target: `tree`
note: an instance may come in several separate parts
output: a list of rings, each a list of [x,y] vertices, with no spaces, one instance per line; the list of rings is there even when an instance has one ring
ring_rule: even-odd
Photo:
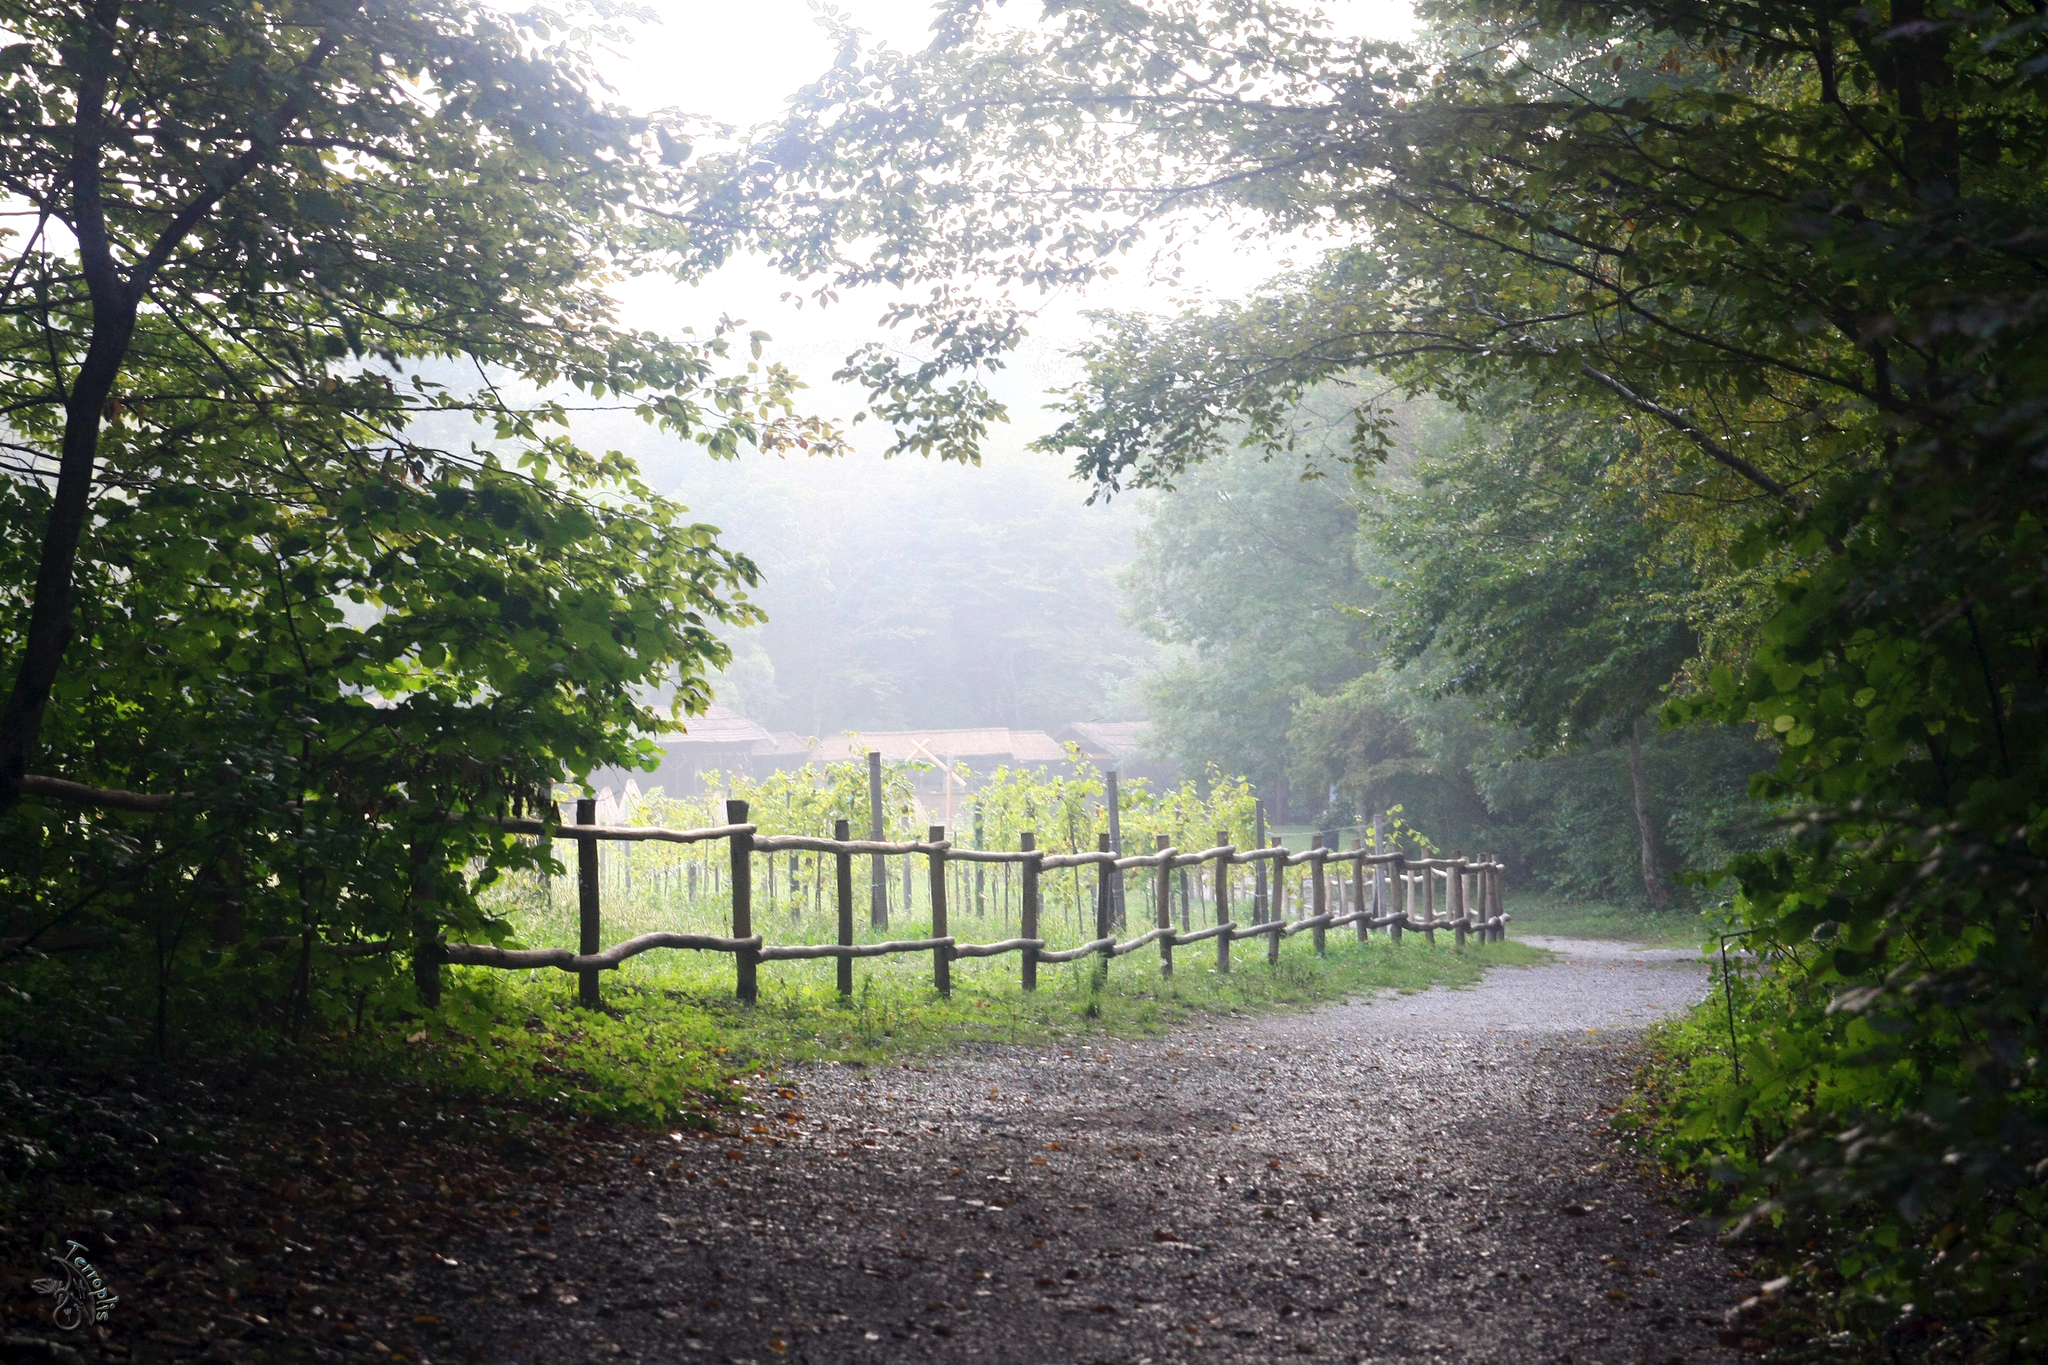
[[[714,381],[724,338],[672,342],[618,328],[604,287],[621,273],[656,265],[661,223],[647,208],[684,197],[685,176],[650,125],[596,103],[581,32],[542,12],[508,15],[469,5],[300,0],[268,5],[93,2],[0,7],[0,23],[15,39],[0,59],[0,96],[15,134],[0,157],[0,180],[34,223],[14,239],[0,297],[0,396],[9,419],[11,471],[40,526],[33,582],[18,602],[23,627],[6,651],[14,683],[0,720],[0,811],[17,801],[70,640],[81,551],[108,506],[173,488],[234,486],[258,500],[286,506],[372,480],[395,496],[492,467],[491,456],[443,448],[410,429],[423,413],[471,413],[505,441],[546,449],[534,466],[600,468],[540,433],[564,412],[559,401],[517,407],[504,387],[565,383],[596,399],[627,394],[646,418],[724,450],[821,434],[782,422],[792,381],[784,374]],[[439,358],[497,372],[465,393],[420,363]]]
[[[499,872],[552,858],[495,828],[498,814],[547,809],[559,780],[651,755],[650,736],[708,703],[706,671],[728,657],[715,628],[752,623],[755,566],[642,482],[623,457],[582,449],[563,432],[573,407],[614,407],[723,456],[751,447],[838,448],[830,430],[795,413],[793,376],[735,357],[731,328],[670,339],[619,326],[608,290],[624,277],[675,265],[694,170],[673,126],[625,115],[597,99],[582,20],[452,3],[121,4],[1,7],[0,93],[14,134],[0,150],[0,178],[26,213],[0,267],[1,597],[13,623],[0,644],[12,690],[0,726],[0,887],[12,957],[67,923],[115,931],[152,962],[161,1042],[177,975],[205,963],[228,975],[221,1010],[296,1031],[317,1003],[319,942],[500,934],[475,897]],[[280,980],[256,947],[290,939]]]
[[[1445,726],[1441,715],[1428,716],[1435,725],[1421,724],[1411,680],[1383,667],[1324,694],[1300,696],[1294,707],[1287,733],[1292,773],[1311,791],[1335,790],[1357,819],[1368,822],[1373,813],[1399,807],[1410,827],[1424,830],[1444,848],[1498,847],[1498,828],[1474,783],[1474,737],[1495,738],[1475,716],[1465,726]]]
[[[1855,1247],[1815,1281],[1872,1331],[1910,1300],[1937,1346],[2021,1355],[2038,1348],[2042,1160],[2048,1160],[2043,846],[2048,843],[2048,669],[2040,566],[2048,507],[2048,348],[2041,347],[2048,24],[2035,9],[1903,1],[1845,8],[1809,0],[1517,0],[1425,6],[1435,36],[1419,52],[1345,39],[1297,12],[1261,3],[1081,3],[1032,26],[998,27],[962,2],[926,53],[849,59],[815,85],[775,143],[794,191],[782,231],[856,222],[880,239],[872,270],[907,283],[970,259],[980,273],[912,308],[932,359],[869,377],[899,401],[964,393],[962,374],[997,363],[1026,321],[1016,291],[1092,278],[1146,229],[1207,211],[1257,231],[1320,234],[1329,251],[1248,301],[1170,316],[1105,318],[1049,447],[1067,451],[1099,490],[1166,485],[1240,435],[1285,450],[1290,411],[1311,390],[1369,371],[1456,399],[1512,379],[1601,421],[1638,419],[1680,497],[1743,505],[1734,566],[1765,568],[1777,597],[1740,664],[1708,670],[1712,693],[1665,714],[1763,726],[1781,738],[1780,768],[1758,793],[1803,812],[1794,838],[1737,863],[1743,913],[1787,981],[1753,1073],[1697,1121],[1788,1136],[1751,1187],[1754,1213]],[[1385,409],[1360,392],[1352,452],[1369,460],[1388,439]]]
[[[1473,697],[1499,723],[1521,733],[1535,754],[1616,741],[1624,745],[1645,895],[1658,911],[1670,909],[1670,868],[1641,754],[1646,721],[1699,649],[1699,633],[1687,615],[1700,593],[1690,564],[1669,552],[1654,518],[1656,500],[1613,475],[1630,469],[1634,433],[1625,426],[1595,424],[1559,402],[1542,403],[1512,389],[1475,396],[1459,432],[1437,456],[1418,461],[1406,486],[1383,484],[1367,529],[1394,568],[1380,617],[1398,659],[1413,660],[1436,648],[1450,664],[1441,687]]]
[[[1122,581],[1128,618],[1152,639],[1178,651],[1145,685],[1148,707],[1162,740],[1186,771],[1199,772],[1209,762],[1254,778],[1280,820],[1292,803],[1304,817],[1322,806],[1320,794],[1311,789],[1305,805],[1287,800],[1288,728],[1300,695],[1334,689],[1368,667],[1360,625],[1350,614],[1366,590],[1355,557],[1359,513],[1344,481],[1281,478],[1254,454],[1246,451],[1191,472],[1176,495],[1146,502],[1134,558]]]

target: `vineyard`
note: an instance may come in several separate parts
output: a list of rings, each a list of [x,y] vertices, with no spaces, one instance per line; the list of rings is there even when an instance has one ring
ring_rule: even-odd
[[[869,770],[856,763],[809,764],[760,779],[712,773],[704,796],[676,798],[658,789],[599,801],[598,823],[692,828],[721,824],[726,797],[746,801],[760,835],[831,838],[835,821],[847,820],[856,831],[870,831]],[[1099,834],[1108,832],[1107,776],[1077,753],[1070,776],[1004,766],[987,775],[961,814],[954,845],[974,850],[1016,850],[1028,830],[1041,850],[1074,853],[1096,849]],[[1177,848],[1206,847],[1219,830],[1240,848],[1263,843],[1255,823],[1256,797],[1248,779],[1210,771],[1203,791],[1193,780],[1159,792],[1140,780],[1117,785],[1121,847],[1149,850],[1161,835]],[[705,924],[728,922],[721,853],[709,847],[644,844],[606,845],[599,856],[606,904],[673,924],[676,914],[700,916]],[[755,889],[757,906],[785,915],[790,926],[824,923],[829,911],[829,856],[813,851],[767,858]],[[1013,864],[955,869],[951,905],[997,927],[1015,926],[1021,887]],[[927,832],[912,776],[932,765],[909,762],[883,765],[883,839],[914,842]],[[1092,923],[1091,893],[1077,866],[1043,888],[1047,931],[1080,933]],[[929,920],[929,892],[906,856],[887,880],[888,922]],[[1184,917],[1199,922],[1201,909],[1215,905],[1213,882],[1184,868],[1176,897]],[[1379,831],[1386,848],[1431,854],[1437,846],[1402,821],[1399,809],[1384,816]],[[544,914],[550,890],[545,880],[529,878],[516,904],[526,915]],[[1244,887],[1237,904],[1265,903],[1264,877],[1249,867],[1237,877]],[[972,786],[978,775],[961,763],[952,772],[963,786]],[[1382,852],[1366,829],[1362,845]],[[1292,869],[1297,888],[1306,870]]]

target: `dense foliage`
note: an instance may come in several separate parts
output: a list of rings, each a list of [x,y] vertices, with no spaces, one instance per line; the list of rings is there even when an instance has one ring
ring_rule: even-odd
[[[1672,517],[1726,584],[1711,643],[1682,674],[1698,689],[1666,718],[1761,727],[1782,755],[1759,791],[1798,822],[1782,846],[1735,861],[1743,916],[1782,996],[1759,1045],[1801,1072],[1714,1090],[1713,1131],[1786,1135],[1733,1165],[1753,1231],[1772,1230],[1841,1325],[1890,1334],[1901,1348],[2022,1358],[2041,1354],[2040,1233],[2048,1158],[2043,873],[2048,697],[2042,585],[2048,350],[2040,344],[2048,22],[2028,6],[1969,8],[1912,0],[1849,8],[1792,0],[1434,3],[1417,48],[1359,42],[1276,4],[1082,3],[1030,25],[998,25],[964,2],[925,54],[872,53],[834,68],[776,136],[793,195],[787,227],[859,222],[876,272],[905,282],[941,273],[964,283],[919,307],[933,360],[875,381],[961,401],[1025,321],[1017,293],[1094,275],[1139,236],[1226,214],[1247,230],[1321,237],[1322,256],[1248,301],[1176,315],[1106,317],[1052,446],[1102,491],[1167,485],[1243,432],[1272,451],[1298,450],[1293,412],[1326,385],[1356,383],[1355,458],[1383,454],[1394,430],[1367,372],[1462,403],[1509,382],[1597,427],[1629,426],[1627,478],[1692,509]],[[1509,651],[1479,658],[1511,702],[1564,682]],[[1622,663],[1650,642],[1623,630]]]
[[[679,712],[703,708],[706,670],[726,657],[713,627],[750,621],[754,566],[641,483],[627,460],[581,448],[562,434],[571,406],[610,406],[717,452],[833,440],[792,410],[793,377],[731,357],[728,334],[666,338],[620,326],[609,289],[630,274],[673,264],[676,233],[653,209],[690,198],[687,155],[665,127],[606,106],[585,52],[603,33],[559,16],[447,4],[290,0],[276,4],[6,5],[0,87],[14,133],[0,150],[0,177],[24,212],[0,270],[0,401],[8,419],[0,489],[0,665],[13,685],[0,736],[0,885],[9,955],[96,932],[119,935],[153,964],[161,1022],[176,964],[254,964],[289,938],[283,969],[233,993],[259,1019],[303,1020],[317,940],[490,930],[473,897],[479,885],[537,855],[476,818],[536,805],[560,778],[637,758],[666,719],[646,699],[673,691]],[[180,798],[153,815],[20,795],[24,773]]]
[[[1221,459],[1190,473],[1178,494],[1146,503],[1132,563],[1122,576],[1126,613],[1136,626],[1168,651],[1144,683],[1147,710],[1168,751],[1191,773],[1210,761],[1252,776],[1276,821],[1310,817],[1323,806],[1322,793],[1314,787],[1291,800],[1288,729],[1301,694],[1329,692],[1356,675],[1365,662],[1363,630],[1350,612],[1362,599],[1366,585],[1355,557],[1360,511],[1343,480],[1295,481],[1254,458]]]

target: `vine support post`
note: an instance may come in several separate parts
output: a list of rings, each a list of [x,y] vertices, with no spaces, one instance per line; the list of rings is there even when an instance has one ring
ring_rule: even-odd
[[[598,843],[593,836],[585,835],[577,839],[579,910],[579,954],[591,955],[601,952],[600,876]],[[579,1004],[586,1008],[599,1008],[601,1001],[599,972],[593,968],[579,972]],[[596,822],[596,802],[594,798],[579,798],[576,803],[576,822],[578,826],[594,826]]]
[[[934,846],[928,855],[929,891],[931,902],[931,937],[942,940],[948,933],[945,848],[939,846],[945,841],[946,829],[939,824],[928,828],[928,842]],[[934,948],[934,977],[936,990],[942,998],[950,998],[950,951],[948,945],[940,944]]]
[[[1021,936],[1026,939],[1040,938],[1039,857],[1027,856],[1021,864]],[[1037,984],[1038,950],[1032,947],[1022,949],[1021,986],[1026,993],[1035,991]],[[1036,849],[1035,832],[1027,830],[1020,834],[1020,848],[1026,855],[1034,855]]]
[[[835,853],[837,929],[837,943],[844,948],[853,944],[852,877],[852,854],[842,849]],[[836,963],[837,988],[841,997],[850,997],[853,989],[853,965],[851,956],[841,954]],[[833,840],[843,843],[851,840],[851,829],[849,820],[839,819],[834,822]]]
[[[752,833],[738,830],[729,837],[731,881],[732,937],[751,938],[751,877]],[[736,954],[736,999],[750,1006],[756,1002],[758,953],[742,947]],[[727,824],[744,825],[749,819],[749,804],[741,800],[727,800],[726,805]]]
[[[974,913],[978,920],[986,920],[985,875],[985,865],[976,861],[973,870]],[[983,812],[978,801],[975,810],[973,837],[973,847],[977,850],[985,849]]]
[[[1313,859],[1311,866],[1311,917],[1319,918],[1327,912],[1327,897],[1326,858],[1320,856]],[[1312,931],[1314,951],[1319,958],[1326,955],[1326,926],[1318,923]],[[1311,837],[1311,850],[1323,850],[1325,846],[1325,834],[1317,833]]]
[[[1159,939],[1162,977],[1170,978],[1173,972],[1172,911],[1172,885],[1173,873],[1170,859],[1162,858],[1157,872],[1156,885],[1156,928],[1169,931]],[[1169,846],[1168,835],[1156,835],[1155,851],[1163,854]]]

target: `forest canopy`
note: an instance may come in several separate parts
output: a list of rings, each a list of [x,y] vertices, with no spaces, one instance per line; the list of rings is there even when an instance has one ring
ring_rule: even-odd
[[[54,927],[140,919],[174,957],[206,904],[213,948],[239,952],[260,939],[487,931],[473,896],[499,869],[537,856],[469,817],[544,801],[561,778],[641,757],[670,718],[648,702],[658,690],[686,713],[707,705],[706,673],[727,658],[717,630],[750,622],[755,565],[640,481],[631,462],[570,438],[572,408],[615,408],[712,452],[836,447],[831,430],[795,411],[796,378],[745,355],[758,336],[637,331],[618,322],[615,288],[637,274],[677,268],[683,236],[673,211],[694,197],[680,130],[607,104],[588,52],[607,32],[597,15],[510,14],[471,5],[287,0],[280,4],[0,5],[0,94],[13,129],[0,158],[13,209],[1,279],[0,599],[14,624],[0,640],[0,816],[12,854],[1,871],[16,950]],[[170,809],[144,823],[23,795],[52,781],[148,794]]]
[[[1067,459],[1094,497],[1348,474],[1392,510],[1372,544],[1392,562],[1366,592],[1358,558],[1323,560],[1332,610],[1258,662],[1307,695],[1256,720],[1311,731],[1335,764],[1393,762],[1418,721],[1330,660],[1369,647],[1542,750],[1643,745],[1650,724],[1768,744],[1775,762],[1750,788],[1777,835],[1706,870],[1735,886],[1727,912],[1760,964],[1728,1026],[1747,1063],[1689,1078],[1654,1131],[1843,1323],[1913,1351],[2038,1356],[2043,1228],[2048,1228],[2047,637],[2046,18],[2036,7],[1766,0],[1428,0],[1414,43],[1360,41],[1315,14],[1259,0],[1072,0],[1027,23],[954,0],[920,52],[873,47],[835,18],[842,56],[771,129],[698,149],[694,124],[615,108],[591,63],[609,11],[513,14],[449,1],[283,0],[279,4],[0,5],[0,95],[16,133],[0,149],[14,223],[0,277],[0,597],[18,625],[0,640],[0,833],[15,941],[69,922],[147,926],[163,982],[209,908],[210,966],[280,935],[302,946],[288,1016],[304,1019],[311,947],[321,936],[497,934],[475,897],[501,871],[539,857],[478,817],[547,799],[556,780],[639,757],[729,657],[718,632],[753,621],[754,563],[568,426],[576,407],[620,409],[715,454],[845,448],[743,328],[656,335],[620,322],[615,291],[651,271],[696,280],[741,252],[762,254],[823,302],[880,287],[892,333],[841,368],[897,451],[971,462],[1005,409],[992,388],[1047,298],[1205,230],[1308,243],[1300,263],[1241,300],[1096,315],[1041,449]],[[1140,623],[1172,646],[1243,630],[1226,603],[1192,602],[1170,582]],[[1464,428],[1389,479],[1403,404],[1425,398],[1463,414]],[[49,801],[54,779],[157,794],[153,822]],[[1344,410],[1335,442],[1299,422],[1311,398]],[[1446,533],[1478,526],[1481,553],[1447,553]],[[1197,684],[1246,683],[1229,662]]]
[[[1535,727],[1621,725],[1667,688],[1663,721],[1756,727],[1779,754],[1756,786],[1788,837],[1732,862],[1738,921],[1773,968],[1754,1026],[1759,1063],[1691,1102],[1677,1146],[1746,1180],[1745,1207],[1846,1322],[1948,1350],[2035,1351],[2048,1140],[2042,935],[2048,704],[2041,565],[2048,459],[2048,347],[2041,346],[2048,20],[2028,6],[1839,6],[1771,0],[1426,3],[1416,44],[1364,42],[1281,4],[1069,3],[1021,25],[969,0],[949,7],[925,51],[849,50],[771,135],[779,235],[759,239],[790,268],[906,287],[900,318],[928,355],[914,366],[871,351],[848,368],[899,413],[986,413],[984,378],[1018,343],[1041,292],[1098,277],[1139,245],[1214,226],[1310,241],[1313,258],[1248,298],[1166,314],[1102,314],[1044,449],[1066,453],[1099,495],[1177,485],[1195,465],[1238,443],[1316,472],[1293,417],[1311,393],[1354,386],[1347,459],[1368,468],[1395,446],[1394,397],[1428,394],[1462,407],[1521,401],[1516,466],[1558,450],[1543,424],[1572,429],[1571,457],[1603,459],[1594,537],[1541,555],[1544,570],[1580,569],[1574,604],[1547,582],[1516,592],[1494,564],[1427,566],[1391,619],[1396,639],[1448,652],[1463,683]],[[859,242],[858,254],[801,256],[789,242]],[[1631,536],[1684,552],[1631,559]]]

